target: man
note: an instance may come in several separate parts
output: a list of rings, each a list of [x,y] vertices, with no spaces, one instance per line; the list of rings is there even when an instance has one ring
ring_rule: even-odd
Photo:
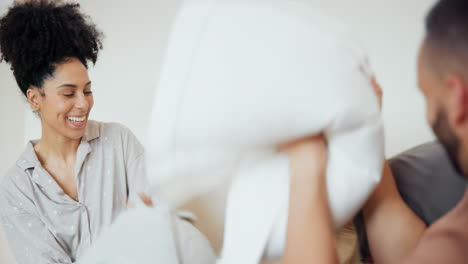
[[[468,178],[468,17],[468,0],[440,0],[429,13],[426,22],[426,37],[421,47],[418,62],[418,76],[420,88],[426,99],[427,105],[427,119],[437,137],[446,150],[451,162],[460,175]],[[364,208],[364,213],[371,250],[376,263],[466,263],[468,258],[468,191],[455,208],[428,228],[423,221],[410,210],[400,197],[390,170],[387,164],[384,169],[384,175],[381,183]],[[324,186],[323,180],[324,172],[323,165],[315,165],[315,168],[305,168],[304,172],[291,181],[291,197],[289,222],[285,263],[309,263],[313,260],[319,263],[337,263],[333,242],[329,237],[332,229],[329,210],[326,201],[326,193],[320,187]],[[326,148],[321,139],[310,140],[306,147],[310,157],[325,162]],[[307,190],[297,187],[301,185],[313,186]]]
[[[426,225],[431,225],[445,215],[457,205],[459,201],[463,198],[468,181],[455,171],[450,161],[442,144],[436,141],[419,145],[397,155],[388,160],[389,165],[399,193],[404,201],[418,217],[422,219]],[[361,212],[354,221],[360,241],[360,252],[361,258],[364,263],[373,263],[365,228],[365,221]],[[374,223],[381,224],[382,233],[374,237],[377,242],[373,243],[376,259],[379,258],[380,262],[386,263],[382,258],[382,254],[378,254],[379,248],[375,248],[376,243],[381,240],[392,236],[385,234],[388,221],[374,221]],[[398,195],[394,195],[394,204],[402,203]],[[385,211],[385,205],[381,205],[378,207]],[[368,225],[373,223],[371,219],[367,219]],[[390,210],[391,216],[396,214]],[[392,198],[387,200],[392,204]],[[384,253],[388,251],[382,249],[381,252]],[[391,258],[397,255],[392,253]],[[367,212],[367,216],[372,215]]]

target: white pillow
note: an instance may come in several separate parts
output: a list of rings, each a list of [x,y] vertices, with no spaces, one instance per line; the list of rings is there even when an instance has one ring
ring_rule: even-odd
[[[182,219],[179,214],[171,213],[164,205],[160,204],[152,208],[140,206],[122,213],[110,227],[102,232],[97,240],[93,244],[77,262],[80,264],[132,264],[136,263],[147,264],[153,263],[176,264],[207,264],[215,262],[215,255],[213,250],[207,239],[190,223]]]
[[[380,180],[380,174],[383,158],[383,139],[381,119],[378,104],[367,75],[361,71],[366,65],[366,58],[344,25],[329,18],[309,3],[286,0],[189,0],[184,2],[173,26],[151,118],[147,148],[148,158],[148,173],[158,197],[176,206],[227,181],[233,181],[228,200],[224,246],[220,263],[257,263],[264,252],[269,256],[279,256],[283,252],[287,217],[289,171],[287,157],[274,151],[279,144],[305,136],[325,132],[329,145],[329,164],[327,175],[329,199],[335,225],[339,227],[351,219]]]

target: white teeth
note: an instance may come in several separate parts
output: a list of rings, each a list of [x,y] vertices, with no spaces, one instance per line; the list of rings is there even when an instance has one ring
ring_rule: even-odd
[[[81,122],[85,120],[85,117],[69,117],[67,118],[71,121],[77,122]]]

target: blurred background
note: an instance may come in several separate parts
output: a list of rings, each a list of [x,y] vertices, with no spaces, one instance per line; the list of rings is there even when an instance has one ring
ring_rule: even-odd
[[[131,129],[141,141],[145,143],[147,125],[153,97],[156,89],[160,70],[171,25],[181,0],[80,0],[83,11],[91,16],[93,20],[105,34],[104,49],[95,67],[90,67],[89,73],[92,78],[95,104],[90,118],[101,121],[122,123]],[[422,96],[417,88],[416,69],[417,52],[424,33],[424,17],[430,7],[434,4],[436,0],[356,0],[352,1],[340,0],[300,0],[313,2],[328,12],[352,25],[368,52],[372,67],[384,91],[383,108],[386,142],[386,155],[389,157],[418,144],[432,140],[433,136],[425,120],[425,106]],[[7,64],[3,61],[0,65],[0,179],[8,168],[12,166],[24,148],[27,140],[40,138],[40,122],[32,113],[19,89]],[[216,250],[221,248],[224,215],[225,187],[191,202],[186,206],[199,216],[198,226],[207,236]],[[14,263],[0,228],[0,263]],[[0,0],[0,15],[4,14],[13,1],[9,0]]]

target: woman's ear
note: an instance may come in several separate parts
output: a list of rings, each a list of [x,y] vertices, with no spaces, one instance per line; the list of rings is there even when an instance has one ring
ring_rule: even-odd
[[[42,98],[41,98],[42,96],[38,88],[29,88],[26,93],[27,98],[28,102],[30,105],[32,110],[36,112],[39,112],[40,108],[40,102]]]

